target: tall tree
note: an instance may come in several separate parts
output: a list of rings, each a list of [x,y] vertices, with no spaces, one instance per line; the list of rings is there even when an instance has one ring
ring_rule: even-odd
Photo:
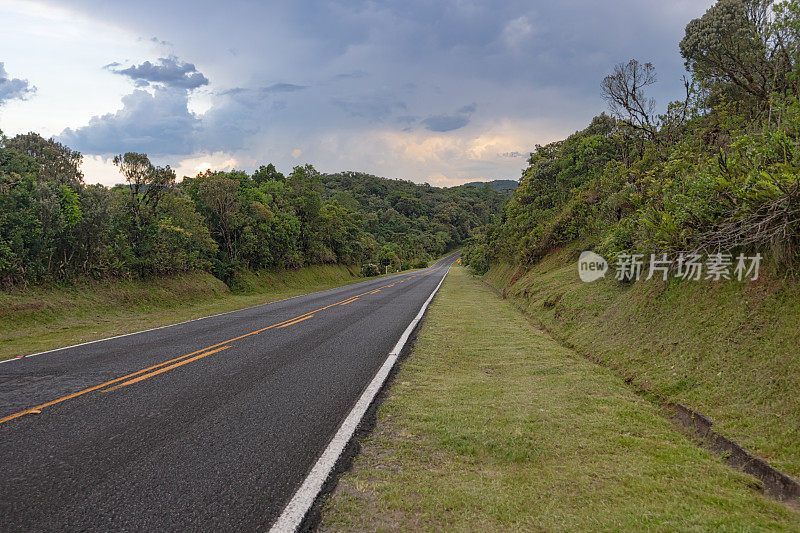
[[[657,82],[655,67],[650,63],[641,63],[634,59],[625,63],[619,64],[614,67],[613,73],[605,77],[601,83],[602,95],[607,102],[613,114],[626,125],[637,131],[644,133],[650,140],[656,141],[658,125],[655,115],[655,100],[645,94],[645,89]]]
[[[83,176],[80,167],[82,160],[81,152],[74,151],[53,139],[45,139],[36,133],[31,132],[27,134],[20,134],[5,141],[5,147],[32,157],[39,165],[38,176],[40,180],[53,182],[60,185],[65,184],[77,190],[82,184]]]

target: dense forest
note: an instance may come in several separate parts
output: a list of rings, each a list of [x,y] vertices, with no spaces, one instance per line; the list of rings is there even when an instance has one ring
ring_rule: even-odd
[[[684,99],[669,104],[663,114],[656,114],[656,102],[646,93],[657,80],[655,66],[634,60],[618,65],[599,86],[611,113],[596,116],[587,127],[564,140],[534,148],[517,189],[501,215],[483,233],[472,238],[464,259],[481,273],[498,260],[531,265],[556,248],[572,243],[595,250],[611,262],[623,254],[642,254],[646,263],[653,253],[675,259],[682,251],[695,254],[761,253],[779,272],[796,271],[800,258],[800,0],[720,0],[701,17],[689,22],[679,48],[687,69]]]
[[[309,165],[295,167],[289,175],[282,175],[271,163],[250,174],[242,171],[209,171],[178,182],[173,169],[154,165],[145,154],[126,153],[113,158],[124,183],[111,188],[84,183],[81,167],[81,154],[51,139],[31,133],[8,138],[0,134],[0,286],[9,287],[45,281],[66,281],[82,277],[132,276],[141,277],[205,269],[228,283],[244,270],[295,268],[310,264],[339,263],[360,266],[365,275],[377,274],[376,265],[390,265],[394,268],[418,267],[462,243],[500,211],[507,197],[488,186],[440,188],[349,172],[330,175],[321,174]]]

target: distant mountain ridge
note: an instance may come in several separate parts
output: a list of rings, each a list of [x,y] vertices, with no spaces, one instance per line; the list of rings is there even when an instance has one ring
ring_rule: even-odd
[[[499,179],[483,182],[479,181],[466,183],[460,186],[465,187],[469,186],[472,187],[481,187],[488,184],[492,189],[501,193],[510,195],[520,184],[515,180]]]

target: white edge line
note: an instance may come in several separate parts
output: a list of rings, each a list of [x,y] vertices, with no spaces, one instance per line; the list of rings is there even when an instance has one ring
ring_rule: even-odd
[[[44,351],[36,353],[18,356],[8,359],[0,361],[0,364],[16,361],[27,358],[74,348],[91,344],[108,341],[125,337],[177,326],[193,322],[225,315],[248,310],[311,295],[320,294],[342,288],[348,287],[373,280],[365,280],[363,281],[331,288],[326,290],[303,294],[298,295],[291,297],[255,305],[226,312],[205,316],[176,323],[124,334],[94,340]],[[391,276],[381,276],[375,279],[375,280],[411,274],[412,273],[402,273]]]
[[[442,284],[452,265],[451,264],[447,271],[421,308],[419,312],[403,333],[383,364],[352,409],[302,484],[271,528],[269,533],[281,533],[294,532],[300,525],[316,499],[324,484],[376,396],[381,389],[407,341],[424,314],[427,308]]]

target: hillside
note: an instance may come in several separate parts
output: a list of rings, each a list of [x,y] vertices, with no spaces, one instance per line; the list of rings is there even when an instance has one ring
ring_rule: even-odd
[[[493,190],[433,187],[428,184],[418,184],[405,180],[393,180],[356,172],[345,172],[336,174],[325,174],[321,176],[323,201],[334,202],[363,215],[368,232],[376,237],[378,242],[395,243],[400,246],[409,246],[419,254],[439,255],[461,243],[491,221],[492,215],[499,214],[508,198]]]

